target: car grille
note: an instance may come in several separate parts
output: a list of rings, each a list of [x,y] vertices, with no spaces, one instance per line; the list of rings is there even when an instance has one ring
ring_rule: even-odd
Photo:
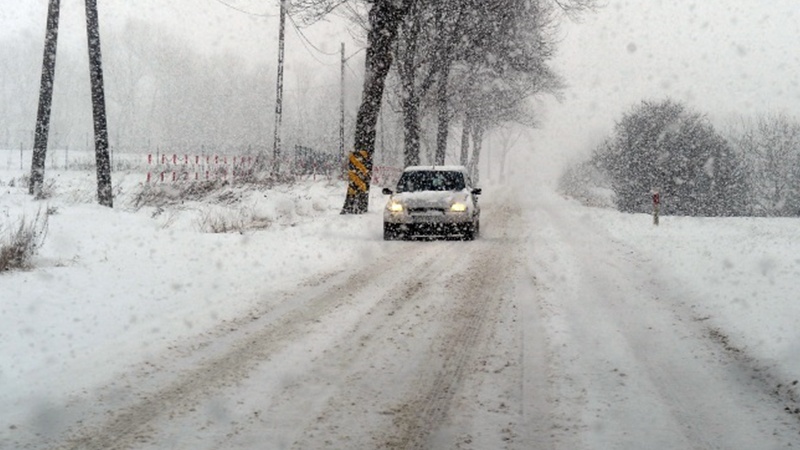
[[[436,215],[445,214],[445,208],[435,208],[423,207],[421,208],[409,208],[408,210],[409,214],[414,215],[425,215],[427,214]]]

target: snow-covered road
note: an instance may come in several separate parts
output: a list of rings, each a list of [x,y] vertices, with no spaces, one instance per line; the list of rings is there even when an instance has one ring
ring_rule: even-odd
[[[20,412],[4,411],[0,443],[9,448],[135,449],[315,449],[319,448],[450,449],[774,449],[800,446],[800,419],[785,409],[798,407],[794,387],[783,388],[790,365],[770,365],[742,344],[744,334],[729,335],[708,312],[713,306],[659,255],[625,237],[624,227],[640,219],[581,207],[548,192],[522,200],[508,191],[485,195],[481,238],[475,241],[381,241],[379,212],[351,219],[325,211],[326,228],[306,222],[251,235],[241,242],[225,241],[225,248],[263,248],[282,240],[283,259],[264,269],[264,281],[238,286],[235,296],[210,272],[205,275],[211,291],[173,283],[174,308],[152,316],[129,307],[139,318],[118,331],[121,337],[96,342],[95,353],[62,362],[53,354],[23,362],[10,344],[10,367],[32,367],[29,372],[6,371],[10,385],[24,386],[27,373],[31,387],[1,392]],[[70,287],[58,284],[61,264],[46,265],[31,272],[2,275],[12,292],[22,293],[31,280],[45,280],[44,291],[62,289],[64,299],[71,298]],[[191,311],[192,302],[203,309],[222,304],[211,326],[179,327],[165,335],[165,318],[183,314],[185,323],[197,323]],[[114,290],[117,301],[135,303],[157,291],[163,269],[146,272],[155,285],[142,292]],[[137,353],[107,357],[122,341],[129,342],[148,328],[153,336]],[[310,241],[318,261],[311,263],[306,252],[287,251],[301,237],[308,241],[313,233],[319,241]],[[42,408],[27,409],[37,390],[52,392]],[[242,262],[232,270],[217,264],[220,274],[233,274],[257,257],[242,252]],[[281,264],[297,282],[269,282]],[[114,249],[106,249],[97,267],[114,265]],[[59,380],[59,374],[83,374],[91,381]],[[200,265],[189,249],[185,260],[172,263]],[[37,326],[20,305],[18,319]],[[59,345],[55,340],[36,344],[51,351]],[[67,330],[73,321],[67,317],[56,329]],[[108,220],[120,228],[131,219]],[[68,210],[52,219],[70,221]],[[37,387],[49,379],[47,391]],[[4,313],[14,314],[14,302]]]
[[[385,242],[390,248],[351,271],[340,268],[315,274],[291,292],[264,292],[270,299],[263,308],[257,308],[182,346],[175,347],[104,389],[97,398],[86,398],[85,410],[93,417],[74,430],[69,446],[73,448],[382,448],[489,448],[524,445],[522,335],[515,281],[522,266],[520,239],[509,237],[509,227],[519,228],[509,210],[495,210],[490,231],[477,242]]]
[[[521,301],[545,320],[550,369],[551,434],[541,430],[542,448],[766,449],[785,448],[800,443],[798,419],[783,410],[794,398],[782,398],[774,389],[774,379],[739,349],[730,346],[724,331],[709,326],[690,306],[697,303],[682,290],[674,288],[674,279],[662,260],[655,260],[609,235],[595,218],[563,207],[563,202],[540,202],[529,222],[532,247],[527,255],[531,276],[535,278],[529,299]]]

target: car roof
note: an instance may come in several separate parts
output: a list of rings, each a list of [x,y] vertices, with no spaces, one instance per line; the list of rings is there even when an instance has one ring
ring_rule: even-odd
[[[466,173],[467,171],[465,167],[461,165],[441,165],[437,166],[433,165],[429,165],[427,166],[409,166],[404,169],[405,172],[416,171],[454,171]]]

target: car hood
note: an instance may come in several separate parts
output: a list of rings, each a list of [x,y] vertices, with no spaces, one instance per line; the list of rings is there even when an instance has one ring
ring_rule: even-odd
[[[392,196],[392,199],[405,205],[409,208],[449,208],[455,202],[468,202],[469,194],[465,191],[421,191],[417,192],[409,192],[397,193]]]

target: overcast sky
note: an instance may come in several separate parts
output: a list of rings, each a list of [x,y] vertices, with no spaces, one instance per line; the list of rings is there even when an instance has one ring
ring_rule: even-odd
[[[274,0],[97,0],[101,30],[122,26],[130,18],[159,24],[169,29],[179,38],[196,44],[196,48],[204,52],[234,52],[249,58],[261,59],[274,62],[277,54],[279,1]],[[346,29],[335,16],[328,21],[301,31],[319,50],[306,50],[301,44],[299,34],[287,23],[287,61],[317,63],[314,57],[321,60],[324,65],[336,66],[337,74],[340,43],[344,41],[352,48],[352,39]],[[44,38],[48,0],[0,0],[0,37],[22,32],[40,40]],[[86,38],[84,8],[85,0],[61,0],[61,19],[59,33],[59,46],[85,45]],[[324,53],[334,53],[330,57]]]
[[[606,0],[606,6],[594,14],[586,15],[580,23],[565,23],[561,28],[562,41],[554,65],[564,76],[569,86],[561,103],[547,100],[542,129],[534,133],[538,148],[546,148],[569,154],[585,153],[600,139],[609,133],[614,121],[642,99],[661,99],[668,97],[682,101],[720,124],[733,115],[783,111],[800,118],[800,0]],[[237,8],[270,17],[255,17],[224,6],[219,0],[98,0],[102,27],[120,26],[129,16],[164,24],[205,51],[216,52],[234,51],[253,58],[274,59],[277,36],[277,0],[223,0]],[[47,0],[0,0],[0,35],[26,32],[38,37],[43,34]],[[303,70],[338,71],[338,57],[316,54],[316,59],[299,46],[298,36],[290,31],[288,38],[293,47],[286,71],[292,70],[292,63]],[[83,0],[62,0],[62,38],[64,42],[82,42],[85,38],[83,20]],[[350,37],[342,26],[329,24],[304,31],[323,52],[336,53],[341,41],[348,41],[348,53],[355,48]],[[353,70],[362,71],[361,65],[353,65]]]
[[[698,112],[706,114],[717,125],[738,114],[746,115],[782,111],[800,118],[800,4],[797,0],[608,0],[606,7],[576,23],[567,23],[562,28],[563,41],[560,46],[556,66],[569,83],[563,103],[549,102],[542,135],[546,145],[559,146],[564,150],[583,152],[599,138],[608,134],[615,120],[643,99],[662,99],[667,97],[684,102]]]

